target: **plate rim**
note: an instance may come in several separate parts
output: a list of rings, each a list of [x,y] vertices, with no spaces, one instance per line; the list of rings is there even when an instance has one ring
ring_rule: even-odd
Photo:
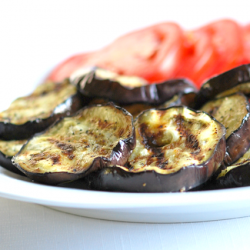
[[[22,177],[7,170],[0,169],[0,196],[6,198],[44,205],[65,207],[72,208],[101,209],[118,209],[141,208],[145,208],[184,207],[207,206],[215,204],[220,205],[231,203],[239,204],[239,202],[250,201],[247,197],[250,197],[250,187],[243,187],[218,190],[200,191],[177,193],[131,193],[115,192],[86,190],[81,190],[72,188],[52,186],[36,183],[26,180],[26,177]]]

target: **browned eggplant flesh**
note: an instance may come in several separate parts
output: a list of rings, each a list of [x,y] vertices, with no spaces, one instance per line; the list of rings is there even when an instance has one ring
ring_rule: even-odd
[[[37,87],[33,93],[27,96],[19,98],[12,102],[10,106],[7,110],[0,112],[0,138],[3,140],[17,140],[28,139],[34,134],[43,130],[53,123],[57,119],[60,117],[73,114],[78,110],[83,107],[84,101],[77,91],[76,87],[66,80],[61,83],[47,82]]]
[[[83,177],[87,173],[108,165],[121,164],[125,164],[135,144],[133,121],[131,114],[121,108],[117,107],[112,104],[89,106],[81,110],[75,115],[70,117],[66,117],[57,122],[47,130],[36,135],[27,142],[16,156],[13,157],[13,161],[17,168],[33,180],[40,182],[51,184],[56,184],[77,179]]]
[[[201,109],[211,115],[226,127],[227,130],[226,135],[227,151],[226,156],[224,160],[225,165],[229,165],[233,163],[237,160],[247,151],[250,146],[250,115],[249,111],[250,109],[248,100],[245,95],[241,93],[237,93],[229,96],[224,97],[213,100],[206,103]]]
[[[185,191],[200,185],[208,180],[219,168],[224,158],[225,152],[225,136],[226,130],[223,125],[207,114],[203,112],[198,112],[182,106],[163,109],[152,109],[144,112],[139,115],[134,123],[136,134],[136,146],[129,158],[126,166],[117,166],[107,168],[93,174],[96,178],[89,177],[90,183],[92,188],[104,190],[115,190],[135,192],[168,192]]]

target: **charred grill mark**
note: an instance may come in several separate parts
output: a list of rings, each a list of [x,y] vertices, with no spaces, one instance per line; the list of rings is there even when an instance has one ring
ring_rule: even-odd
[[[100,118],[97,122],[99,128],[102,129],[108,128],[111,124],[106,120],[101,120]]]
[[[121,135],[123,135],[125,131],[124,128],[122,128],[118,130],[118,136],[121,137],[123,136]]]
[[[37,162],[44,160],[50,159],[52,161],[52,165],[56,165],[55,164],[59,165],[61,164],[60,159],[61,158],[60,155],[52,155],[54,154],[50,155],[51,154],[44,152],[46,153],[42,152],[44,153],[30,154],[29,166],[30,164],[30,166],[34,166],[38,163]],[[37,172],[39,172],[39,168],[38,167]]]
[[[107,149],[103,148],[101,148],[100,153],[102,155],[107,155],[109,152]]]
[[[193,148],[194,150],[198,150],[199,148],[199,143],[195,136],[196,135],[190,134],[189,133],[186,139],[186,143],[189,148]]]
[[[146,123],[141,123],[138,130],[139,133],[142,138],[142,142],[147,148],[148,144],[148,139],[146,135],[145,136],[145,131],[146,131],[148,127]]]
[[[169,169],[167,168],[168,162],[168,160],[166,160],[166,161],[160,164],[159,167],[161,169]],[[170,166],[170,168],[171,168],[171,167]]]
[[[161,142],[161,138],[163,137],[164,131],[160,128],[162,128],[162,125],[159,126],[157,130],[150,129],[146,123],[142,123],[141,125],[140,123],[139,132],[140,134],[143,139],[142,141],[146,148],[155,147],[159,147],[164,146]]]
[[[180,114],[179,114],[175,116],[176,123],[179,127],[183,127],[184,125],[183,126],[184,121],[184,117]]]
[[[73,154],[68,154],[67,156],[71,161],[75,156]]]
[[[150,155],[152,156],[148,157],[146,164],[147,165],[151,165],[154,161],[155,163],[156,157],[154,155]]]
[[[45,154],[43,153],[38,153],[36,154],[30,154],[30,158],[31,157],[29,161],[29,164],[32,165],[36,165],[37,162],[45,159],[49,157]]]
[[[60,162],[60,155],[54,155],[56,156],[51,156],[50,158],[52,161],[52,165],[58,164],[62,164]]]
[[[48,139],[50,143],[52,143],[56,145],[59,149],[61,149],[62,154],[66,155],[68,158],[68,159],[72,160],[75,156],[73,153],[75,148],[74,147],[73,145],[64,143],[54,139]]]
[[[190,130],[186,128],[186,126],[184,124],[184,117],[180,114],[175,117],[176,118],[177,130],[180,134],[180,135],[185,137],[186,138],[185,143],[186,141],[186,147],[191,148],[189,149],[194,149],[195,151],[200,152],[200,149],[199,142],[194,134],[192,134]]]
[[[164,153],[162,151],[158,150],[156,150],[152,149],[152,153],[153,153],[152,155],[148,157],[146,164],[149,165],[150,165],[155,162],[157,166],[159,166],[161,169],[161,166],[164,166],[168,164],[168,160],[167,162],[164,156]]]

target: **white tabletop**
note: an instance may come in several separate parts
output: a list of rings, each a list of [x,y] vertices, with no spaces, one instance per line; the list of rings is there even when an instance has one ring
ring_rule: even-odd
[[[10,101],[16,97],[29,93],[45,74],[55,65],[62,60],[75,53],[98,49],[102,47],[126,32],[162,21],[173,21],[179,23],[184,29],[191,29],[220,18],[232,18],[242,24],[250,23],[249,12],[249,0],[235,1],[225,1],[213,0],[207,1],[193,0],[157,1],[133,0],[119,1],[111,0],[99,1],[95,0],[85,1],[72,0],[68,1],[46,0],[41,1],[23,0],[3,0],[0,4],[0,54],[1,84],[0,99],[1,110],[5,109]],[[169,249],[173,250],[189,249],[193,250],[208,249],[249,249],[250,239],[250,222],[249,217],[208,222],[169,224],[153,224],[106,221],[82,217],[64,213],[39,205],[2,198],[0,198],[0,249],[6,250],[13,249],[27,250],[42,249],[125,249]]]
[[[163,224],[129,223],[99,220],[77,216],[56,211],[43,206],[0,198],[0,249],[10,250],[17,249],[31,250],[38,249],[54,249],[67,250],[72,249],[76,250],[89,249],[97,250],[116,249],[122,249],[126,250],[135,249],[168,249],[175,250],[188,249],[192,250],[209,249],[249,249],[250,237],[249,239],[250,225],[250,217],[227,220],[195,223]]]

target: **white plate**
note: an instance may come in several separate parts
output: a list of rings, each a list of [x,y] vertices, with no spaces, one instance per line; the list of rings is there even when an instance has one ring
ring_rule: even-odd
[[[224,190],[209,191],[182,193],[124,193],[106,192],[82,190],[44,185],[31,182],[26,178],[12,173],[0,167],[0,196],[16,200],[39,204],[50,207],[54,209],[73,214],[83,216],[101,219],[135,222],[164,223],[205,221],[225,219],[248,216],[250,215],[250,187]]]
[[[209,5],[202,5],[205,9],[195,8],[194,18],[190,18],[190,13],[186,10],[191,2],[183,3],[181,12],[179,3],[174,5],[171,1],[167,5],[167,1],[163,1],[154,8],[150,1],[131,1],[125,5],[109,4],[105,10],[105,16],[99,2],[88,5],[86,9],[83,2],[82,7],[72,4],[66,7],[67,13],[67,19],[64,11],[57,11],[56,16],[53,20],[44,17],[44,12],[48,16],[54,16],[54,9],[45,4],[40,6],[37,12],[37,4],[29,4],[29,15],[24,15],[23,3],[16,1],[15,5],[2,6],[6,11],[2,11],[2,22],[0,22],[1,34],[0,59],[2,88],[0,94],[0,109],[2,110],[8,107],[8,103],[17,97],[30,93],[34,88],[35,83],[39,83],[41,78],[48,73],[50,68],[68,56],[78,52],[95,50],[104,46],[120,35],[132,30],[163,21],[174,21],[187,28],[199,26],[212,20],[219,19],[222,11],[213,7],[217,1],[213,0]],[[11,173],[0,167],[0,196],[16,200],[40,204],[54,208],[58,210],[78,215],[104,219],[137,222],[188,222],[214,220],[240,217],[250,215],[250,188],[241,188],[216,191],[181,193],[154,193],[150,194],[102,192],[61,188],[32,183],[27,179]],[[226,15],[243,23],[247,23],[249,19],[249,13],[231,4],[227,10]],[[138,11],[143,3],[144,9],[143,14],[138,19]],[[121,18],[123,13],[127,13],[125,19]],[[82,16],[83,8],[88,11]],[[162,9],[158,6],[166,6]],[[207,15],[199,15],[203,12]]]

